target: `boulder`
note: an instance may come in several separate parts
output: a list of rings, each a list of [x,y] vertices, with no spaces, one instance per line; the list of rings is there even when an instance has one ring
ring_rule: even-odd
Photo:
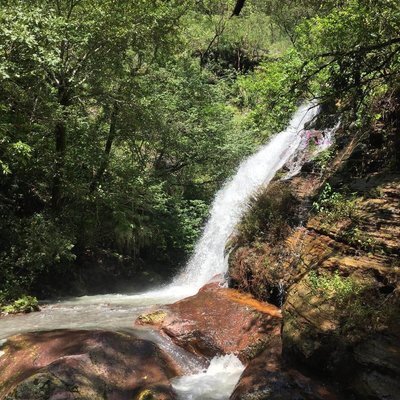
[[[128,334],[100,330],[86,331],[57,330],[53,331],[22,334],[9,338],[1,350],[5,352],[0,358],[0,398],[10,400],[67,400],[72,399],[103,400],[118,400],[149,399],[172,400],[175,396],[169,384],[169,378],[177,375],[169,359],[154,343],[136,338]]]
[[[152,325],[171,338],[176,344],[197,355],[209,358],[219,355],[233,353],[246,363],[267,347],[272,337],[279,335],[281,322],[281,314],[279,309],[275,306],[257,301],[250,295],[241,293],[233,289],[222,288],[217,284],[213,283],[203,287],[198,294],[139,317],[136,323],[142,325]]]
[[[341,398],[336,395],[334,390],[319,382],[315,377],[311,378],[304,375],[295,369],[286,367],[281,357],[282,347],[280,337],[275,337],[271,342],[269,348],[264,351],[248,364],[229,400],[285,400],[289,399],[296,400],[337,400]]]
[[[400,386],[398,379],[400,375],[400,322],[397,316],[400,303],[395,293],[382,294],[380,285],[375,281],[376,273],[372,270],[359,270],[351,274],[341,265],[344,276],[326,270],[323,275],[310,277],[306,275],[290,289],[283,313],[284,317],[283,322],[282,335],[284,354],[286,358],[323,376],[339,382],[359,399],[399,400]],[[320,280],[324,285],[316,291],[314,279]],[[331,291],[335,295],[328,295]],[[353,288],[347,285],[353,284]]]

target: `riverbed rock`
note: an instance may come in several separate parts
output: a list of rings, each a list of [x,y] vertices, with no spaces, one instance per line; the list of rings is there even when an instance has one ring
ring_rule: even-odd
[[[234,353],[244,362],[248,362],[268,346],[269,341],[280,333],[281,314],[279,309],[272,305],[255,300],[251,295],[243,294],[235,290],[220,287],[216,282],[203,287],[197,294],[156,311],[138,317],[137,324],[152,325],[171,338],[178,345],[195,354],[208,358],[218,355]]]
[[[282,358],[282,348],[281,339],[277,336],[271,342],[269,348],[259,355],[248,364],[229,400],[285,400],[289,399],[294,400],[337,400],[342,399],[335,392],[335,390],[320,382],[314,377],[311,378],[292,368],[287,368]]]
[[[169,384],[169,378],[177,375],[167,356],[152,342],[135,338],[129,334],[98,330],[94,331],[84,331],[58,330],[52,331],[22,334],[9,338],[3,347],[4,354],[0,358],[0,398],[8,400],[120,400],[147,399],[174,400],[175,396]]]

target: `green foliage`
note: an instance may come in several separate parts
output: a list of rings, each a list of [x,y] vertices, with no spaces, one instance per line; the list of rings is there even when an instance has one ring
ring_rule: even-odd
[[[179,222],[178,229],[179,235],[175,233],[174,238],[175,242],[173,244],[176,248],[182,247],[185,251],[189,252],[193,251],[195,243],[201,231],[208,213],[208,207],[204,201],[200,200],[188,200],[182,204],[178,204],[177,216]]]
[[[341,276],[338,271],[331,275],[319,275],[314,271],[309,272],[309,281],[313,292],[323,294],[328,299],[333,301],[338,308],[349,306],[354,299],[359,295],[363,287],[350,276],[346,277]]]
[[[358,227],[351,227],[350,229],[344,230],[341,234],[341,238],[354,247],[367,251],[375,251],[379,250],[382,251],[384,250],[375,239],[371,237],[364,231]]]
[[[350,220],[351,224],[344,227],[337,233],[339,238],[353,247],[367,251],[384,251],[384,248],[373,238],[366,233],[359,224],[359,217],[356,210],[356,199],[354,195],[347,197],[341,193],[333,191],[332,187],[327,183],[324,187],[317,201],[312,204],[314,208],[321,218],[322,227],[328,229],[331,224],[342,222]]]
[[[232,18],[232,12],[236,2],[229,0],[198,1],[192,12],[188,13],[187,20],[187,38],[195,53],[199,55],[202,63],[219,75],[228,76],[235,76],[239,73],[252,71],[265,56],[277,56],[286,49],[288,44],[286,36],[282,34],[267,12],[252,2],[247,2],[241,13],[239,18]]]
[[[169,1],[74,1],[3,0],[0,15],[0,295],[8,300],[30,292],[58,270],[66,270],[85,255],[97,250],[133,261],[150,255],[158,260],[189,252],[201,230],[212,196],[220,185],[232,172],[239,161],[273,133],[283,129],[299,101],[310,96],[329,97],[342,109],[351,109],[360,122],[380,120],[379,109],[369,118],[361,118],[374,98],[397,83],[399,67],[399,10],[395,0],[335,2],[274,0],[246,2],[239,18],[231,17],[235,0]],[[285,212],[292,213],[291,202],[283,193],[278,200],[257,198],[242,226],[244,240],[255,240],[263,235],[286,234]],[[353,218],[353,200],[326,188],[315,206],[328,223],[343,218]],[[327,152],[319,156],[318,162],[324,170],[330,161]]]
[[[2,312],[8,314],[24,313],[28,313],[36,311],[39,311],[39,306],[38,301],[35,297],[29,296],[23,296],[10,304],[2,307]]]
[[[375,98],[390,88],[397,87],[399,83],[400,59],[400,38],[396,27],[400,27],[400,11],[397,0],[384,0],[376,1],[352,0],[344,2],[331,1],[299,0],[271,0],[257,5],[258,9],[263,10],[270,15],[274,24],[280,27],[290,39],[292,46],[287,55],[265,62],[266,73],[277,64],[285,76],[284,85],[279,86],[282,81],[278,73],[275,78],[279,90],[267,93],[271,96],[257,102],[268,106],[259,114],[264,115],[270,109],[270,105],[278,105],[277,112],[280,113],[279,104],[285,104],[285,98],[300,100],[305,95],[323,100],[335,101],[341,112],[347,112],[352,122],[360,126],[375,118],[376,113],[371,113],[370,107]],[[266,81],[271,80],[267,74]]]
[[[2,236],[2,243],[0,249],[1,268],[0,269],[0,280],[2,284],[0,288],[0,297],[6,300],[8,300],[16,296],[20,296],[30,290],[38,277],[46,273],[50,273],[50,267],[55,267],[58,265],[67,265],[75,260],[75,255],[73,252],[74,244],[74,238],[66,236],[65,232],[58,226],[56,222],[42,214],[35,214],[31,217],[22,219],[16,221],[12,219],[1,221],[4,223],[2,233],[6,232],[9,236]]]
[[[384,296],[371,287],[366,283],[357,280],[352,276],[343,276],[337,270],[332,274],[330,273],[324,274],[311,271],[308,275],[309,282],[312,294],[320,296],[325,302],[334,306],[336,316],[341,322],[341,329],[336,334],[345,334],[356,338],[359,332],[364,335],[366,331],[374,331],[380,329],[387,324],[397,311],[392,305],[386,302]]]
[[[313,203],[313,207],[320,215],[322,219],[323,223],[330,224],[345,219],[356,219],[355,208],[355,197],[348,198],[344,195],[338,192],[334,191],[328,182],[324,187],[316,202]]]
[[[335,152],[333,148],[329,148],[321,152],[313,159],[316,163],[317,166],[319,170],[323,173],[329,168],[330,161],[331,161],[333,157]]]
[[[293,83],[294,77],[293,72],[298,66],[299,60],[294,52],[289,52],[284,56],[277,60],[268,60],[262,63],[253,75],[239,77],[237,87],[238,95],[237,100],[240,107],[248,112],[248,117],[249,123],[255,125],[260,132],[260,136],[264,139],[273,133],[282,130],[286,125],[296,107],[297,102],[301,94],[301,88],[290,89]]]
[[[238,228],[239,236],[239,241],[243,241],[246,243],[254,243],[259,239],[271,241],[276,241],[286,236],[290,231],[291,227],[297,223],[297,202],[290,192],[278,187],[272,189],[260,192],[252,198],[249,204],[248,209],[241,221]]]
[[[217,188],[232,172],[241,158],[251,152],[257,144],[252,130],[244,128],[242,115],[231,102],[232,79],[219,76],[210,68],[201,68],[193,45],[197,41],[191,33],[199,34],[200,47],[207,43],[209,31],[203,31],[204,24],[209,23],[212,32],[216,20],[223,14],[225,19],[232,4],[197,4],[180,0],[166,2],[61,0],[56,3],[19,0],[15,2],[3,1],[0,15],[0,294],[7,301],[51,284],[58,276],[75,275],[73,265],[87,258],[88,254],[111,254],[117,259],[130,260],[132,271],[137,260],[145,259],[156,262],[172,259],[175,265],[191,251],[204,223],[210,201]],[[250,54],[252,47],[262,48],[262,34],[246,36],[242,29],[240,44]],[[233,41],[234,21],[229,21],[228,35],[224,40]]]
[[[295,46],[303,61],[302,72],[302,82],[307,81],[311,85],[317,85],[312,90],[322,96],[339,98],[341,107],[345,109],[352,109],[362,123],[361,117],[367,112],[366,106],[371,100],[369,96],[373,96],[386,86],[396,84],[399,77],[398,73],[400,61],[399,55],[400,39],[395,27],[400,25],[400,11],[396,0],[385,0],[373,2],[366,2],[362,0],[352,0],[346,2],[341,6],[333,6],[330,10],[303,21],[297,28],[298,39]]]

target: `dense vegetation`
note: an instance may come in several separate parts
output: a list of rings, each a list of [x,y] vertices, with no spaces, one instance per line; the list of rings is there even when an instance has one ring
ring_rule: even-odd
[[[239,160],[283,125],[300,100],[312,97],[335,108],[358,128],[368,124],[392,123],[391,113],[381,114],[377,105],[383,101],[394,101],[399,95],[400,45],[400,6],[396,0],[360,0],[330,1],[300,0],[236,1],[225,0],[173,1],[19,0],[15,1],[1,0],[0,25],[0,304],[28,294],[50,295],[86,279],[85,272],[94,265],[112,275],[132,277],[133,282],[143,271],[158,270],[167,275],[174,271],[190,252],[203,224],[212,196],[223,180],[232,173]]]

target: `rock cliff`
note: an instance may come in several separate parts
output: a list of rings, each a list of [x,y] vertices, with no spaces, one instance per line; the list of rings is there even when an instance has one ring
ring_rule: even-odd
[[[378,132],[372,129],[368,134],[352,134],[343,129],[338,134],[335,146],[324,154],[306,163],[298,175],[288,180],[279,177],[264,191],[255,198],[236,235],[231,241],[230,268],[231,286],[250,292],[260,299],[269,301],[282,307],[282,354],[287,364],[344,387],[347,398],[394,400],[399,398],[400,354],[400,176],[394,137],[400,133],[395,129]],[[273,397],[260,395],[259,399],[269,399]],[[380,141],[376,141],[376,135],[381,135]]]

